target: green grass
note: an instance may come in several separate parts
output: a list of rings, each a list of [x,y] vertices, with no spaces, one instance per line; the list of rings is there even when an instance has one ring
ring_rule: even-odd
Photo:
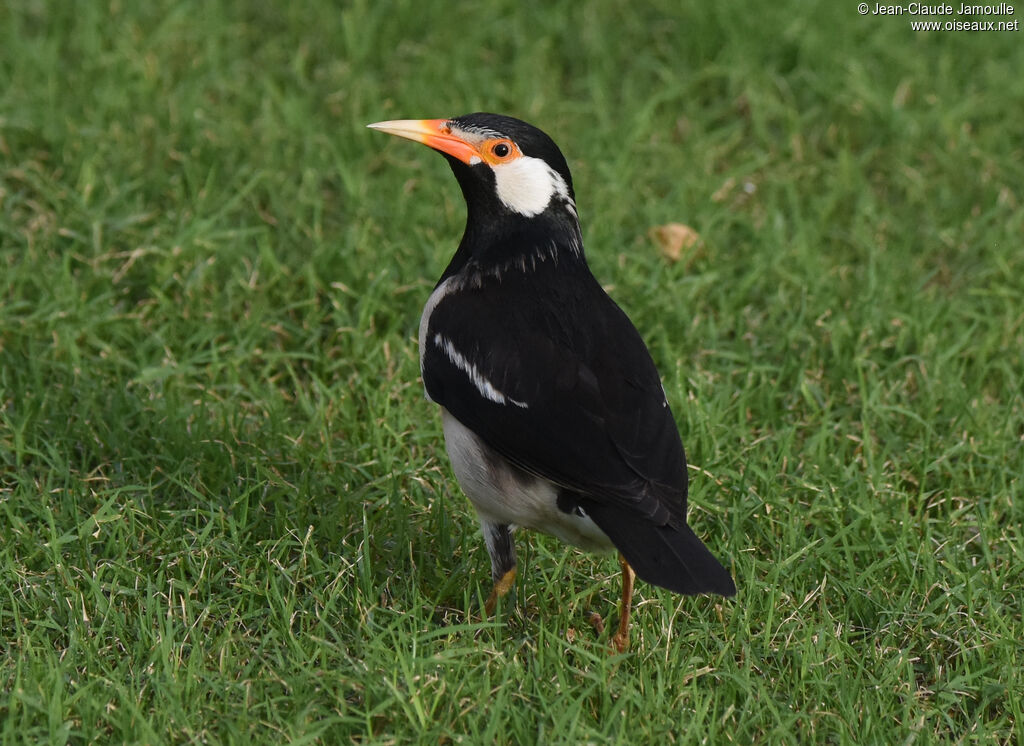
[[[497,2],[483,8],[443,2],[253,3],[47,3],[15,0],[0,7],[0,743],[606,743],[1023,743],[1024,464],[1024,46],[1021,33],[912,33],[905,18],[858,16],[854,3],[731,3]],[[436,411],[422,396],[415,339],[420,309],[460,237],[462,198],[441,157],[363,128],[380,119],[453,115],[480,108],[534,120],[560,143],[572,166],[591,266],[643,332],[659,365],[692,462],[691,524],[730,565],[740,590],[735,599],[681,598],[640,583],[632,652],[614,658],[586,620],[591,609],[615,623],[615,560],[578,554],[545,537],[520,535],[521,582],[495,619],[480,618],[490,569],[473,517],[450,472]],[[676,264],[662,258],[647,232],[680,221],[701,233],[702,249]]]

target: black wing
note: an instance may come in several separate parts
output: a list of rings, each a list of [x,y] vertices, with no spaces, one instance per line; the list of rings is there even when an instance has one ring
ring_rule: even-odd
[[[465,285],[450,292],[433,308],[424,339],[423,374],[428,395],[511,462],[568,489],[645,580],[686,593],[711,591],[730,595],[735,590],[730,577],[686,525],[687,472],[683,447],[654,363],[634,326],[590,275],[544,278],[541,268],[530,276],[508,275],[483,287]]]

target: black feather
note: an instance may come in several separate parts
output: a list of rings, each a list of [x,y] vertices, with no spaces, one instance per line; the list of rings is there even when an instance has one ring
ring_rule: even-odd
[[[725,596],[735,596],[736,588],[729,573],[687,525],[661,525],[648,521],[639,521],[625,514],[621,508],[593,501],[581,500],[582,508],[608,536],[640,577],[647,582],[683,594],[715,593]]]

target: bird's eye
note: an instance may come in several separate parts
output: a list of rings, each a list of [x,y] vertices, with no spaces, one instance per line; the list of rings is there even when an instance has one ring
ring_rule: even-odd
[[[496,157],[501,158],[508,156],[511,151],[510,146],[505,142],[499,142],[493,146],[492,151]]]

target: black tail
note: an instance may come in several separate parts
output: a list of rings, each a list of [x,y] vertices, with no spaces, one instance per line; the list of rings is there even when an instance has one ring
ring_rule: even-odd
[[[642,580],[678,593],[690,595],[708,593],[730,596],[736,595],[736,587],[729,573],[685,523],[678,529],[667,525],[659,526],[633,516],[624,515],[622,509],[588,502],[584,504],[584,510],[608,536]]]

